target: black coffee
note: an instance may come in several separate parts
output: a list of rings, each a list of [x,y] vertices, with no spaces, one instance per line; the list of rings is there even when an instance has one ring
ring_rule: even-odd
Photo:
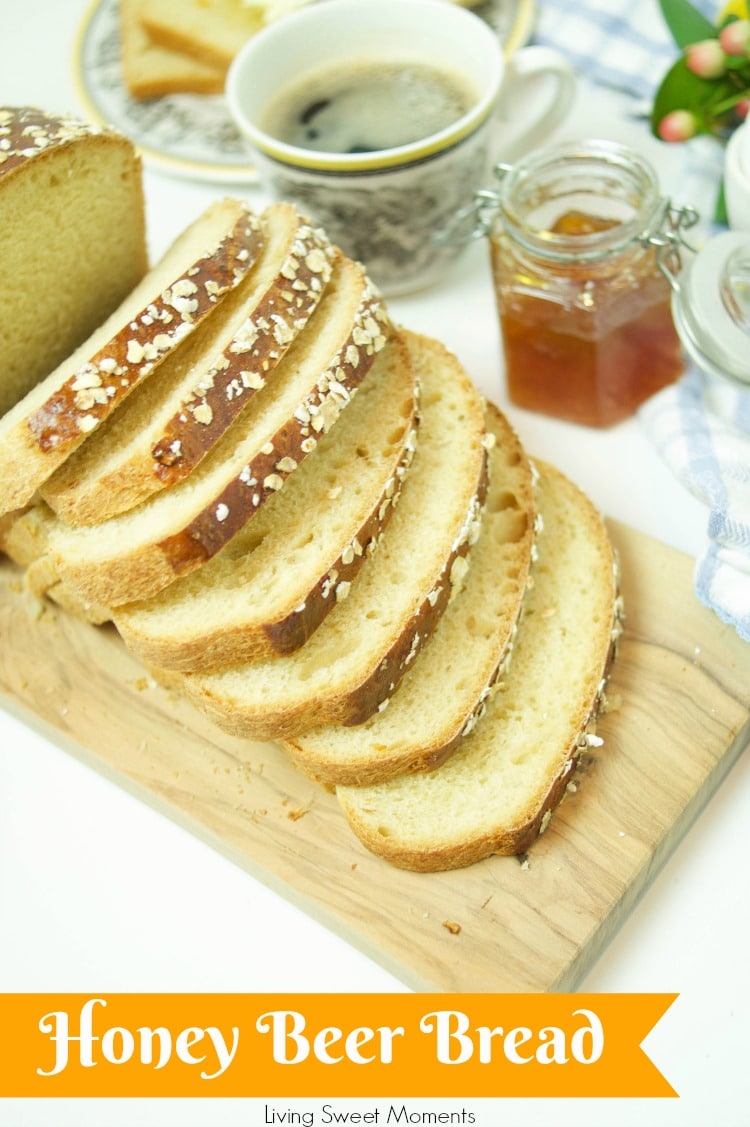
[[[462,75],[421,62],[382,61],[362,59],[332,65],[307,75],[280,91],[267,108],[259,124],[267,133],[284,142],[301,148],[338,153],[370,152],[402,146],[432,135],[458,120],[476,101],[476,92]]]

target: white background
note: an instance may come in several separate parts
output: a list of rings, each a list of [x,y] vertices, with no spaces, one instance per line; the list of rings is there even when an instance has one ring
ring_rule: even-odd
[[[0,991],[344,992],[405,990],[389,974],[185,832],[94,773],[11,716],[0,711]],[[556,1122],[557,1127],[626,1127],[746,1127],[750,1122],[750,1001],[748,877],[750,866],[750,762],[745,755],[583,983],[582,991],[676,991],[681,996],[647,1042],[648,1050],[681,1097],[670,1101],[466,1101],[480,1124]],[[393,313],[411,328],[437,336],[458,354],[482,390],[506,408],[528,449],[556,463],[585,489],[602,510],[695,556],[702,545],[706,514],[670,476],[634,419],[602,434],[544,419],[507,407],[485,249],[477,243],[444,285],[419,296],[390,302]],[[50,110],[80,110],[72,77],[72,43],[87,0],[0,0],[0,104],[36,103]],[[0,1101],[1,1127],[191,1127],[208,1123],[226,1127],[264,1123],[264,1105],[238,1101]],[[647,137],[645,124],[626,120],[614,97],[582,85],[574,113],[559,136],[606,135],[628,141],[651,156],[679,199],[678,157]],[[152,257],[225,186],[172,179],[149,169],[146,186]],[[319,1111],[322,1100],[276,1107]],[[262,205],[258,189],[232,187]],[[426,1111],[431,1105],[420,1100],[412,1109]]]

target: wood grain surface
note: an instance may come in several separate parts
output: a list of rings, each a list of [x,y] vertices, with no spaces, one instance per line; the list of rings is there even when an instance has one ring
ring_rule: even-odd
[[[86,625],[23,591],[19,570],[0,558],[0,688],[5,706],[59,745],[181,824],[346,939],[415,990],[464,991],[537,991],[574,989],[663,862],[704,807],[750,737],[750,647],[697,601],[692,592],[692,560],[622,525],[610,521],[610,531],[621,558],[627,623],[608,693],[617,706],[599,722],[605,745],[590,755],[575,778],[576,784],[523,865],[517,858],[492,858],[461,872],[424,875],[398,871],[367,853],[351,834],[333,796],[298,773],[276,746],[236,739],[220,733],[186,701],[155,684],[123,646],[113,628]]]

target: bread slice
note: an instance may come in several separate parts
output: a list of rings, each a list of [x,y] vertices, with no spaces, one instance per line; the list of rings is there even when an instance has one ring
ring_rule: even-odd
[[[504,415],[491,404],[486,411],[488,435],[490,439],[489,486],[479,537],[471,552],[471,562],[462,588],[443,613],[428,643],[403,677],[387,708],[356,727],[320,726],[287,741],[285,747],[300,768],[326,785],[369,785],[403,773],[435,768],[472,728],[497,677],[507,670],[535,542],[535,503],[532,469],[519,441]]]
[[[321,440],[314,456],[305,460],[282,491],[213,559],[151,599],[117,608],[113,619],[128,647],[147,664],[179,671],[204,671],[294,651],[305,642],[352,583],[365,558],[372,555],[396,503],[415,447],[416,386],[407,348],[398,337],[382,352],[338,426]]]
[[[7,411],[61,362],[105,320],[148,270],[141,163],[132,142],[113,130],[99,128],[71,116],[49,114],[35,107],[0,107],[0,321],[0,416]]]
[[[109,318],[75,352],[21,399],[0,421],[0,444],[4,453],[0,465],[0,505],[5,512],[25,506],[53,473],[113,411],[141,380],[152,372],[194,329],[223,296],[239,282],[255,256],[259,240],[259,221],[240,201],[224,200],[211,205],[175,242],[158,265],[145,276]]]
[[[21,567],[26,567],[46,554],[50,529],[54,523],[54,514],[42,503],[36,503],[23,509],[15,510],[0,517],[0,550]]]
[[[253,266],[215,314],[204,322],[185,345],[163,361],[158,380],[148,380],[136,389],[119,411],[73,454],[40,490],[50,506],[72,524],[95,524],[132,508],[151,495],[187,476],[213,447],[254,394],[272,377],[277,365],[318,304],[331,275],[334,250],[321,230],[312,227],[290,204],[273,204],[259,219],[264,244]]]
[[[361,266],[338,254],[331,283],[316,310],[283,359],[272,381],[259,391],[220,442],[187,478],[130,511],[96,525],[72,528],[59,521],[49,539],[49,551],[61,580],[70,585],[81,599],[110,607],[150,597],[179,577],[205,563],[224,547],[282,486],[338,418],[386,342],[389,323],[379,295],[372,288]]]
[[[141,12],[141,22],[154,43],[182,52],[204,63],[226,71],[235,55],[248,39],[259,31],[264,24],[262,7],[233,0],[148,0]]]
[[[418,775],[404,775],[374,787],[338,788],[337,797],[350,826],[367,848],[399,867],[423,872],[463,867],[493,854],[513,854],[525,851],[546,827],[553,810],[564,794],[579,755],[593,742],[602,742],[594,735],[596,715],[621,627],[615,558],[601,517],[577,488],[557,471],[541,464],[539,499],[544,526],[533,585],[529,592],[510,670],[487,702],[485,715],[446,762],[435,771]]]
[[[483,403],[456,359],[436,342],[404,331],[420,385],[420,439],[397,506],[375,555],[364,564],[354,584],[338,593],[337,604],[303,647],[289,656],[235,666],[214,673],[185,675],[183,682],[191,698],[223,728],[235,734],[264,738],[287,737],[321,723],[359,723],[384,705],[465,574],[465,557],[478,529],[486,475]]]
[[[83,601],[60,582],[51,559],[47,553],[49,534],[55,525],[56,519],[49,507],[41,500],[24,509],[11,512],[0,517],[0,550],[22,569],[22,583],[25,589],[38,598],[48,597],[69,612],[94,624],[100,625],[111,619],[108,609]]]
[[[224,69],[208,65],[181,52],[174,51],[154,43],[142,25],[140,17],[145,0],[120,0],[120,23],[123,78],[131,96],[139,100],[148,99],[179,93],[218,94],[223,92],[226,77]]]

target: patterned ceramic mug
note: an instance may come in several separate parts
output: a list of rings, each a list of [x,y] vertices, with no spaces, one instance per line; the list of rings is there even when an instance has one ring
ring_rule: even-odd
[[[576,90],[572,67],[554,51],[539,47],[524,47],[506,60],[498,37],[485,22],[467,8],[440,0],[328,0],[297,11],[263,30],[242,49],[229,71],[226,90],[230,110],[249,147],[250,157],[265,188],[273,198],[291,201],[318,223],[345,252],[365,264],[372,277],[387,294],[407,292],[439,280],[461,248],[439,244],[436,234],[484,181],[491,161],[511,159],[542,141],[564,118]],[[308,94],[296,121],[318,127],[321,107],[331,108],[324,81],[342,74],[391,74],[395,83],[403,80],[402,70],[450,77],[463,97],[452,120],[428,124],[414,137],[402,131],[413,115],[409,82],[396,95],[396,111],[386,111],[387,121],[375,121],[375,140],[350,145],[352,131],[343,142],[348,151],[305,139],[316,132],[282,136],[277,124],[270,124],[273,105]],[[339,119],[348,113],[360,123],[374,116],[371,104],[356,85],[362,97],[338,100]],[[424,102],[433,109],[437,100],[428,92]],[[396,131],[381,131],[390,122]]]

